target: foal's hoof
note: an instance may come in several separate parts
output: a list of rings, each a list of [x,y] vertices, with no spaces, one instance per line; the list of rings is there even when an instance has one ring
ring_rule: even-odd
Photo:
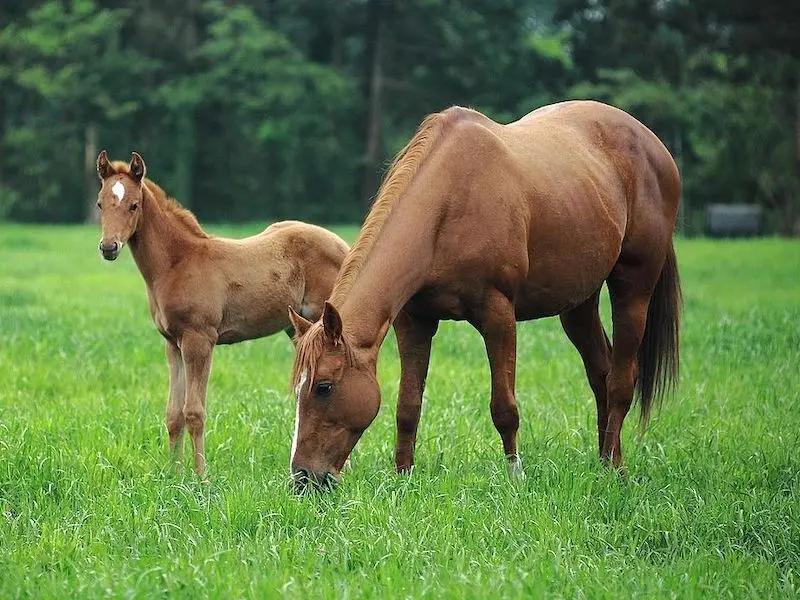
[[[519,481],[524,481],[526,477],[522,464],[521,458],[517,455],[512,455],[507,457],[507,466],[509,477],[514,480]]]

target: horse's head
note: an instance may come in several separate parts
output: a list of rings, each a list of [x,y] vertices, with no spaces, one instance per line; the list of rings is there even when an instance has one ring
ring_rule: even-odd
[[[99,250],[106,260],[116,260],[123,246],[135,233],[139,219],[143,190],[143,182],[146,172],[146,166],[141,156],[133,151],[130,163],[111,163],[104,149],[97,158],[97,170],[102,186],[98,194],[97,205],[101,212],[102,237],[99,244]]]
[[[321,320],[313,324],[290,309],[290,316],[296,331],[297,351],[292,378],[296,399],[296,419],[290,459],[290,472],[298,492],[305,492],[310,485],[320,489],[330,489],[340,478],[341,469],[358,440],[377,414],[380,404],[380,390],[375,374],[375,364],[349,345],[342,332],[342,323],[339,313],[330,303],[326,302]]]

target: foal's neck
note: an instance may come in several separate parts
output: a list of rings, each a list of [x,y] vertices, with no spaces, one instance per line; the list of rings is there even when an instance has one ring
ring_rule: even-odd
[[[195,241],[201,239],[200,235],[187,227],[175,210],[167,205],[167,200],[159,197],[145,186],[140,209],[141,213],[135,234],[128,242],[134,259],[148,287],[152,288],[155,282],[175,265],[180,257],[190,252]]]

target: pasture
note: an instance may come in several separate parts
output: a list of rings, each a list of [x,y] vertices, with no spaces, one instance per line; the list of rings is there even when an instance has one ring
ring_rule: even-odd
[[[724,241],[678,240],[677,249],[685,299],[680,390],[654,417],[645,436],[637,433],[638,409],[629,414],[623,436],[629,477],[622,481],[597,460],[594,402],[578,355],[554,319],[519,325],[517,391],[521,414],[520,450],[528,479],[510,483],[488,408],[489,372],[480,336],[466,324],[445,323],[435,339],[413,475],[393,474],[394,404],[400,368],[392,335],[384,346],[378,371],[384,399],[379,416],[357,446],[342,486],[332,495],[295,498],[288,483],[288,462],[295,410],[288,382],[294,351],[285,335],[217,349],[210,382],[206,444],[210,483],[200,484],[189,465],[181,475],[167,468],[167,437],[163,422],[168,379],[162,343],[149,318],[144,285],[126,248],[117,263],[103,263],[97,251],[97,227],[0,226],[0,597],[325,597],[569,597],[785,597],[800,594],[800,245],[795,240]],[[210,228],[225,235],[245,235],[261,227]],[[336,229],[351,242],[356,228]]]

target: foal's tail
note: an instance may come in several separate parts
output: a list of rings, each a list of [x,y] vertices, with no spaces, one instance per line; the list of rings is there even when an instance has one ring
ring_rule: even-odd
[[[670,244],[666,259],[649,304],[646,323],[642,341],[638,354],[638,370],[637,387],[641,405],[641,425],[646,426],[654,398],[659,404],[666,395],[672,392],[677,384],[679,365],[679,330],[682,301],[680,282],[674,247]]]

